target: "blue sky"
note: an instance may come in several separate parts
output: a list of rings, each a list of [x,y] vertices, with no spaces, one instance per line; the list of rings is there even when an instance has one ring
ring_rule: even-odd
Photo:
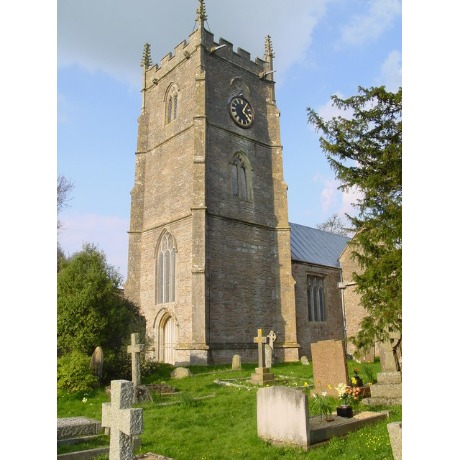
[[[151,44],[152,59],[155,64],[193,31],[198,0],[170,0],[166,2],[142,0],[123,1],[119,0],[59,0],[57,12],[57,122],[57,172],[75,183],[73,197],[60,216],[64,228],[59,235],[60,243],[67,255],[79,250],[84,242],[96,243],[107,255],[108,262],[118,268],[126,280],[126,274],[130,204],[130,191],[133,185],[138,116],[140,112],[141,58],[145,41]],[[253,59],[264,56],[265,35],[271,35],[275,54],[276,100],[280,110],[285,180],[288,185],[289,221],[314,227],[335,213],[353,212],[350,204],[356,197],[338,192],[334,175],[319,147],[318,135],[307,122],[306,108],[311,107],[328,117],[333,114],[329,103],[332,93],[347,97],[356,94],[358,86],[386,85],[388,90],[396,91],[401,84],[401,56],[402,50],[401,1],[397,0],[283,0],[235,0],[231,2],[207,0],[205,4],[208,16],[207,28],[213,33],[216,41],[221,37],[250,52]]]

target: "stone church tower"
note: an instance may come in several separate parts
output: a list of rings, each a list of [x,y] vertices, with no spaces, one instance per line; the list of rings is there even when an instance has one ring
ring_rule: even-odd
[[[240,354],[243,359],[256,362],[257,356],[254,341],[258,328],[277,331],[277,358],[287,361],[298,360],[294,283],[291,270],[290,228],[288,222],[287,187],[284,181],[279,116],[276,104],[273,76],[273,51],[270,37],[266,38],[265,58],[252,60],[250,54],[223,39],[216,43],[213,34],[205,29],[206,13],[204,3],[200,0],[194,32],[156,65],[151,65],[149,44],[144,48],[142,109],[139,120],[134,186],[131,193],[131,217],[129,235],[128,279],[125,285],[125,295],[139,305],[147,321],[147,335],[152,338],[154,359],[174,364],[221,363],[230,362],[233,354]]]

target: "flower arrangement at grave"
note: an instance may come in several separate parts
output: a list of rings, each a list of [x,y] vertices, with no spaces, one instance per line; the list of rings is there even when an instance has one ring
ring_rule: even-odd
[[[341,383],[335,388],[338,394],[339,399],[342,401],[342,405],[351,406],[358,404],[362,397],[362,391],[360,387],[356,386],[351,386]]]
[[[358,386],[352,386],[343,384],[345,383],[341,383],[335,388],[338,394],[339,399],[342,403],[340,407],[337,408],[337,415],[345,417],[353,417],[353,412],[352,408],[357,405],[362,398],[363,394],[362,388]]]
[[[328,392],[324,391],[320,393],[311,393],[312,399],[312,403],[311,407],[313,412],[319,413],[322,421],[323,414],[328,422],[334,420],[332,419],[333,406],[334,406],[332,398],[328,397],[327,393]],[[305,382],[304,385],[307,396],[309,396],[312,386]]]

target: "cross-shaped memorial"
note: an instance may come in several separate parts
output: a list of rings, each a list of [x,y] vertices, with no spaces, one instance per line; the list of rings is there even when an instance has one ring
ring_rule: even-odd
[[[116,380],[111,382],[111,403],[102,403],[102,421],[101,426],[110,428],[110,443],[109,460],[133,460],[133,436],[143,433],[143,408],[131,408],[133,395],[133,383],[125,380]]]
[[[134,387],[133,392],[133,402],[137,402],[137,388],[141,382],[140,354],[144,349],[144,344],[139,343],[139,333],[131,333],[131,345],[127,346],[127,351],[131,354],[132,368],[132,382]]]
[[[271,368],[273,364],[274,350],[274,342],[276,339],[276,333],[272,330],[271,330],[267,337],[269,343],[265,343],[265,367],[270,368]]]
[[[258,366],[260,366],[255,369],[255,373],[251,375],[251,383],[262,385],[266,382],[274,380],[274,375],[270,373],[268,368],[265,367],[264,352],[264,345],[267,341],[267,337],[263,336],[263,330],[258,328],[258,333],[257,337],[254,337],[254,343],[258,343]]]

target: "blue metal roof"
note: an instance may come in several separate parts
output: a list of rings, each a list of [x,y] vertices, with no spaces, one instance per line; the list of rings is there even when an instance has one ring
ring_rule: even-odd
[[[339,257],[349,241],[349,237],[339,235],[314,228],[292,223],[290,223],[291,231],[291,256],[292,260],[311,263],[321,265],[335,267],[339,267]]]

